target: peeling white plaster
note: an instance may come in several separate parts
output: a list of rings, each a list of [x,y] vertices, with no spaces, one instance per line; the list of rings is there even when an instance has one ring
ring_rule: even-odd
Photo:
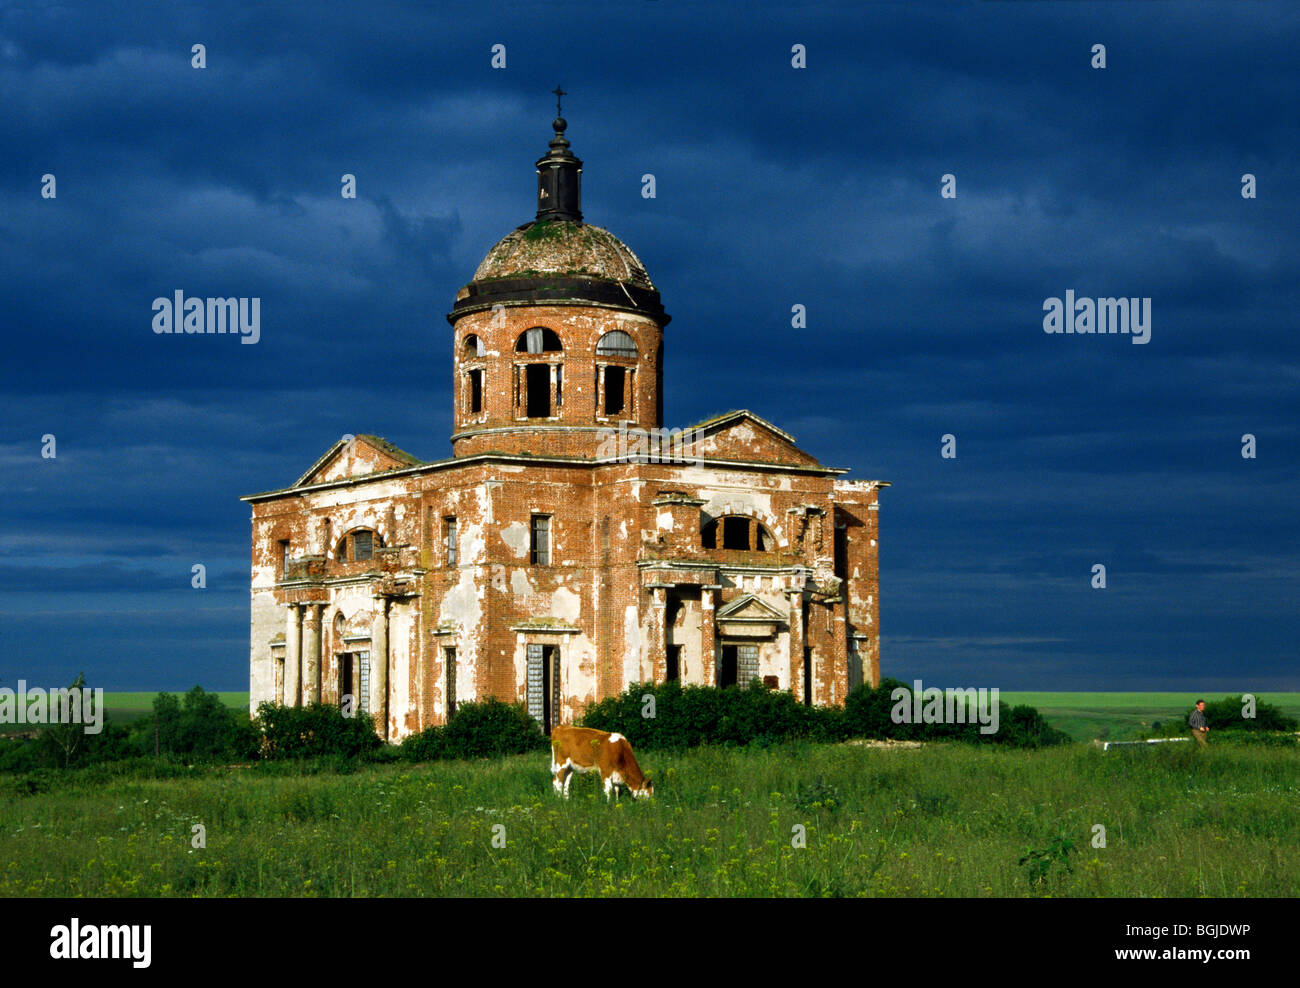
[[[529,534],[527,526],[520,522],[513,522],[501,529],[501,538],[517,558],[524,558],[529,551]]]

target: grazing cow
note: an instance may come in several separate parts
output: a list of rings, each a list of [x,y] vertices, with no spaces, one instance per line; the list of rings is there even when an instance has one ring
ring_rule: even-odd
[[[593,729],[568,726],[557,726],[551,731],[553,784],[557,793],[568,799],[570,783],[575,772],[585,773],[599,770],[607,798],[621,786],[630,789],[634,798],[650,797],[653,793],[653,785],[640,769],[628,741],[622,735]]]

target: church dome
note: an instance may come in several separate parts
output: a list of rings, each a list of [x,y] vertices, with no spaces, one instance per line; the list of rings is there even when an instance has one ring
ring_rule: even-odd
[[[448,319],[454,324],[462,316],[500,306],[547,305],[591,305],[647,315],[664,327],[668,321],[658,292],[637,255],[606,229],[582,222],[581,199],[582,161],[573,154],[565,132],[567,125],[558,108],[548,152],[535,162],[537,181],[537,218],[513,230],[491,248],[476,270],[472,281],[460,289]]]
[[[497,243],[488,253],[474,274],[474,282],[507,278],[552,278],[556,276],[586,278],[628,284],[649,292],[655,289],[642,263],[632,250],[604,228],[567,220],[538,220],[520,226]]]

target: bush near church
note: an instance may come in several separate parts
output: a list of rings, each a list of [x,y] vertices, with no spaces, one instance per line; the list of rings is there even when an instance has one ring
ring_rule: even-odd
[[[254,726],[260,731],[260,757],[270,759],[298,759],[322,756],[360,757],[379,749],[383,743],[375,731],[372,719],[366,715],[345,716],[339,707],[317,702],[299,708],[264,702],[258,705]]]
[[[539,725],[526,711],[522,704],[508,704],[493,697],[484,701],[461,703],[446,725],[430,727],[403,740],[401,747],[402,756],[413,761],[494,757],[546,750],[550,745]]]
[[[767,744],[790,740],[831,742],[857,738],[908,740],[960,740],[975,743],[994,743],[1017,748],[1034,748],[1070,742],[1069,736],[1051,727],[1034,707],[999,705],[999,731],[993,735],[980,734],[980,723],[954,724],[894,723],[891,713],[896,704],[894,689],[912,690],[898,680],[884,679],[875,689],[865,684],[850,692],[843,707],[809,707],[798,702],[790,693],[768,689],[756,680],[746,687],[681,686],[677,681],[660,684],[635,684],[622,694],[590,706],[581,720],[584,726],[623,734],[636,749],[682,749],[704,744],[732,745]]]

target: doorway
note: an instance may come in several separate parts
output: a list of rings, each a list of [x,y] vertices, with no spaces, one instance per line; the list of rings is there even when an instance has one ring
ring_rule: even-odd
[[[556,724],[560,707],[559,656],[559,646],[535,644],[529,643],[527,647],[527,686],[528,712],[542,727],[543,731],[549,735]]]
[[[724,644],[721,648],[718,685],[722,687],[733,686],[737,684],[738,663],[737,646]]]
[[[355,710],[357,706],[354,679],[355,664],[353,652],[338,653],[338,690],[337,694],[339,706],[344,707],[346,698],[352,696],[351,710]]]

